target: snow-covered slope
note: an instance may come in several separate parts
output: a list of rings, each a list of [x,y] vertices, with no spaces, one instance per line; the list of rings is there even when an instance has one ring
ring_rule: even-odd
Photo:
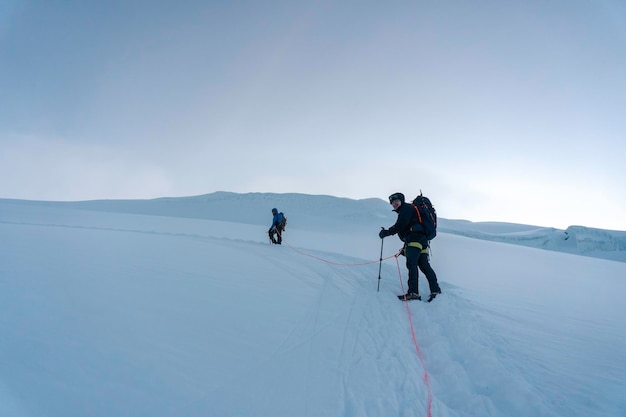
[[[200,219],[192,216],[129,214],[90,202],[90,208],[45,203],[0,201],[0,370],[0,416],[19,417],[128,416],[439,416],[573,416],[612,417],[626,415],[626,305],[622,300],[626,284],[626,264],[463,237],[442,232],[433,243],[433,262],[444,293],[432,304],[396,301],[406,277],[401,258],[384,259],[379,279],[380,239],[375,235],[381,223],[374,209],[363,222],[346,220],[341,230],[321,215],[316,229],[313,215],[299,228],[297,210],[269,195],[258,195],[264,216],[261,223]],[[268,213],[273,205],[291,214],[284,247],[267,244]],[[326,215],[354,219],[338,199],[313,196],[304,207],[318,204]],[[383,258],[391,256],[401,246],[397,238],[384,239]],[[421,292],[429,292],[422,278]],[[413,330],[420,355],[413,344]]]
[[[626,263],[626,231],[614,231],[591,228],[580,226],[571,226],[564,230],[543,227],[505,223],[487,222],[474,223],[466,221],[441,219],[439,227],[441,231],[479,239],[526,246],[618,261]]]
[[[295,225],[302,230],[334,231],[347,233],[389,227],[395,220],[395,215],[385,201],[378,199],[355,200],[330,196],[319,196],[300,194],[249,193],[241,194],[226,192],[217,192],[212,194],[181,198],[164,198],[149,200],[117,200],[70,202],[28,202],[17,200],[0,200],[6,206],[36,206],[72,208],[86,210],[214,220],[238,223],[269,226],[271,208],[276,207],[287,215],[290,225]],[[479,239],[514,244],[626,262],[626,231],[613,231],[589,228],[581,226],[571,226],[566,230],[528,225],[494,222],[473,222],[440,218],[439,231]]]

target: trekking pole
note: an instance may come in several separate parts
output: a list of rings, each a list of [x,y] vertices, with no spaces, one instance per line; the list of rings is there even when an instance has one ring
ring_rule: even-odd
[[[379,267],[378,282],[378,286],[377,291],[378,293],[380,288],[381,272],[382,263],[383,251],[383,247],[384,239],[381,239],[381,247],[380,256]],[[381,229],[385,229],[383,228],[381,227]]]

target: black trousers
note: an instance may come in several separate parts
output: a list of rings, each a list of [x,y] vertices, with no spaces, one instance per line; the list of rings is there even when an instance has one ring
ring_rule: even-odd
[[[441,291],[437,281],[437,277],[435,272],[431,266],[429,260],[429,256],[427,250],[422,250],[421,248],[407,245],[405,245],[406,266],[408,270],[408,293],[414,293],[419,294],[418,277],[418,269],[422,271],[428,280],[430,292],[433,293],[440,293]]]
[[[282,230],[278,227],[274,226],[270,228],[268,232],[271,242],[277,244],[281,244],[282,242]]]

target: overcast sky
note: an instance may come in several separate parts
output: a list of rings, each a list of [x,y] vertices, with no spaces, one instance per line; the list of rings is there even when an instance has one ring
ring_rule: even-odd
[[[626,231],[626,3],[618,0],[432,1],[167,1],[3,0],[0,4],[0,198],[67,200],[172,197],[223,191],[244,192],[294,192],[354,198],[384,198],[397,190],[413,197],[421,189],[432,198],[441,217],[480,221],[493,220],[564,228],[572,224]]]

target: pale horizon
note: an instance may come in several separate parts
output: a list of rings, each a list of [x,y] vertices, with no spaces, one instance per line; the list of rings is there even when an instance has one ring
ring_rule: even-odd
[[[413,197],[421,190],[434,201],[441,217],[474,221],[496,221],[564,228],[573,225],[626,231],[625,155],[626,121],[626,4],[619,1],[531,1],[518,4],[493,4],[488,7],[456,1],[439,4],[406,1],[384,6],[367,2],[357,9],[347,2],[281,2],[258,3],[112,1],[103,4],[73,0],[57,3],[11,0],[0,7],[0,197],[35,200],[138,199],[200,195],[219,191],[321,194],[355,199],[384,198],[397,191]]]

